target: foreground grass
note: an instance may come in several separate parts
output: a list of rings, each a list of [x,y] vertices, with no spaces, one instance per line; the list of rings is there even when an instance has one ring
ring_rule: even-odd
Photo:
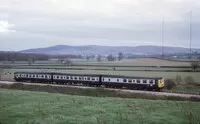
[[[191,102],[187,101],[183,102],[174,101],[158,100],[152,100],[130,99],[114,98],[92,97],[69,95],[64,95],[55,93],[35,92],[14,90],[0,89],[0,123],[6,124],[17,123],[15,124],[30,123],[40,123],[53,124],[57,123],[70,124],[133,124],[142,123],[144,124],[149,123],[153,124],[157,123],[159,124],[163,123],[167,124],[177,123],[181,124],[196,123],[200,123],[199,111],[200,113],[200,104],[197,102]]]

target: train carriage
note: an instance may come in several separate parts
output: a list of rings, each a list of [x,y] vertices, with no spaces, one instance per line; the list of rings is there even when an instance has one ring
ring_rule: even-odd
[[[99,79],[99,75],[95,75],[79,74],[74,74],[60,73],[56,73],[54,74],[53,75],[53,81],[60,84],[81,84],[91,86],[100,86],[101,84],[100,80]]]
[[[107,87],[115,87],[120,88],[125,87],[129,89],[133,89],[150,90],[158,90],[163,88],[164,86],[164,81],[162,77],[134,77],[128,76],[114,75],[110,76],[112,75],[102,75],[101,77],[102,85],[106,86]]]
[[[14,79],[17,81],[22,81],[33,82],[38,83],[36,82],[43,83],[48,83],[52,82],[52,73],[43,73],[39,72],[41,73],[35,72],[15,72],[14,75]]]

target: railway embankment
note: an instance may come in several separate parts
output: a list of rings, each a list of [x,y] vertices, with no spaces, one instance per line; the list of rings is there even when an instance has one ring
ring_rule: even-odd
[[[87,96],[102,97],[110,97],[129,98],[145,99],[158,100],[167,100],[186,101],[193,101],[200,102],[200,95],[186,94],[169,93],[161,92],[152,92],[142,91],[128,90],[114,89],[104,88],[100,87],[100,88],[91,87],[75,86],[62,85],[42,84],[22,83],[18,83],[7,81],[0,81],[0,88],[8,89],[34,91],[44,92],[53,93],[59,93],[73,95]]]

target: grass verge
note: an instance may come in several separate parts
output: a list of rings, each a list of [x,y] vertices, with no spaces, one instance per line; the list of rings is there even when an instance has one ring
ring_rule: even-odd
[[[0,88],[13,89],[23,90],[36,91],[43,91],[51,93],[59,93],[73,95],[87,96],[104,97],[112,97],[129,98],[138,98],[143,99],[160,100],[170,100],[187,101],[200,101],[200,98],[190,97],[189,98],[176,96],[164,96],[151,94],[137,93],[123,92],[111,90],[103,89],[104,88],[88,89],[84,89],[73,87],[62,87],[58,86],[42,85],[32,85],[17,83],[13,83],[15,84],[8,84],[0,85]]]

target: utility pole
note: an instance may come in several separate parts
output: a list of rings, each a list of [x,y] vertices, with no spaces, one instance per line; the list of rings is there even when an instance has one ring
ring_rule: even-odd
[[[190,59],[193,57],[191,56],[192,54],[191,44],[192,40],[192,10],[190,13]]]
[[[162,58],[164,58],[164,18],[163,16],[162,23],[162,40],[161,38],[162,42]]]

